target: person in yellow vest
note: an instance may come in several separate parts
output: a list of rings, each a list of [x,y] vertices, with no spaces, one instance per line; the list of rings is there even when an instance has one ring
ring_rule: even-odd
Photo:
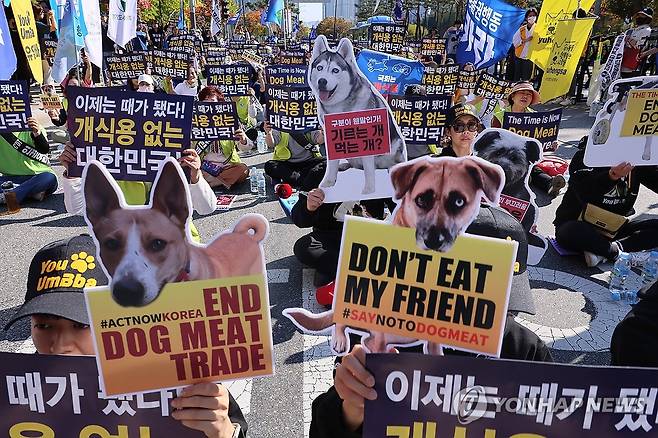
[[[317,174],[323,175],[325,171],[325,160],[319,152],[319,145],[324,144],[324,135],[322,130],[316,130],[305,133],[288,133],[275,130],[266,121],[263,125],[267,147],[274,150],[272,159],[265,163],[264,170],[272,179],[282,181],[294,187],[309,187],[308,179],[315,181]]]
[[[536,8],[531,8],[526,11],[525,20],[522,25],[513,36],[513,42],[516,59],[514,71],[514,81],[530,80],[533,68],[533,63],[528,59],[536,23],[538,12]]]

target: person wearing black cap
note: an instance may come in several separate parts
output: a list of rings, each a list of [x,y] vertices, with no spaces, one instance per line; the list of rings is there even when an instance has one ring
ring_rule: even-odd
[[[460,103],[451,107],[447,112],[444,145],[439,157],[460,157],[472,155],[473,151],[472,148],[474,140],[482,129],[482,125],[475,109],[472,105]]]
[[[634,14],[633,18],[635,26],[627,31],[625,35],[623,56],[621,64],[621,78],[630,78],[642,75],[643,55],[647,57],[647,52],[643,51],[647,40],[650,36],[652,31],[650,26],[653,16],[653,8],[647,7]]]
[[[89,235],[81,235],[53,242],[40,249],[33,258],[29,268],[25,301],[5,326],[6,331],[17,321],[31,317],[31,335],[38,354],[62,355],[94,355],[93,340],[84,298],[84,288],[106,285],[108,280],[95,256],[96,252],[95,244]],[[247,424],[238,404],[224,386],[213,383],[201,383],[187,387],[172,403],[174,410],[171,416],[190,428],[204,432],[207,437],[232,438],[246,436]],[[219,406],[212,409],[206,406]]]
[[[535,314],[535,307],[530,288],[527,270],[527,259],[528,247],[526,233],[518,221],[499,207],[482,204],[479,214],[466,231],[467,233],[497,238],[517,240],[518,244],[517,257],[511,286],[507,317],[501,351],[501,358],[531,361],[552,362],[552,358],[548,347],[532,332],[515,321],[514,316],[519,312]],[[365,367],[365,350],[358,343],[358,338],[352,336],[350,344],[355,346],[350,353],[337,360],[334,375],[334,386],[314,400],[312,406],[312,420],[310,428],[310,436],[315,438],[334,437],[348,438],[361,437],[365,399],[374,399],[377,395],[373,388],[374,378]],[[444,354],[470,354],[444,348]],[[400,349],[400,355],[407,351],[420,351],[418,347]]]

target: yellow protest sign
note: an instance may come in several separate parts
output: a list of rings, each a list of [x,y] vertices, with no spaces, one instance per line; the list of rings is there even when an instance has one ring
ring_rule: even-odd
[[[553,0],[543,2],[533,35],[533,39],[531,43],[529,58],[538,66],[545,70],[549,60],[554,41],[556,35],[561,35],[558,31],[557,26],[560,21],[573,18],[573,14],[578,8],[579,0]],[[580,7],[586,11],[590,10],[596,0],[580,0]]]
[[[46,93],[40,95],[40,99],[44,110],[59,110],[63,108],[61,99],[60,99],[59,95],[55,94],[44,94]]]
[[[116,303],[109,288],[103,287],[84,290],[93,331],[97,362],[106,395],[112,395],[183,386],[204,381],[221,381],[273,374],[272,341],[268,293],[263,275],[247,276],[166,284],[156,300],[143,307],[124,307]]]
[[[397,335],[393,340],[387,335],[387,344],[403,344],[418,339],[432,343],[495,356],[499,355],[510,287],[516,256],[517,245],[516,241],[465,235],[459,236],[450,251],[444,253],[417,248],[415,229],[349,216],[345,222],[334,301],[334,320],[337,330],[346,326],[369,331],[371,338],[377,339],[376,332]]]
[[[620,134],[621,137],[651,136],[658,135],[658,89],[650,89],[646,90],[629,90],[627,107]]]
[[[588,40],[595,18],[561,21],[557,24],[556,39],[549,56],[549,60],[545,67],[540,89],[540,94],[544,102],[566,94],[570,88],[572,80],[579,63],[580,56]]]
[[[30,0],[12,0],[11,5],[21,42],[31,71],[37,83],[43,83],[43,74],[40,49],[32,7]]]

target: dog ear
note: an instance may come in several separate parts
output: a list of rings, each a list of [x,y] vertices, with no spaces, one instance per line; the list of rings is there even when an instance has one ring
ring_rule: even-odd
[[[500,132],[493,130],[486,133],[480,137],[474,145],[473,148],[474,151],[479,151],[485,149],[495,141],[500,139]]]
[[[404,196],[415,183],[415,182],[422,171],[429,167],[427,159],[420,159],[396,165],[390,170],[390,179],[395,191],[394,197],[398,200],[403,198]]]
[[[498,203],[500,195],[505,182],[505,175],[503,169],[498,165],[476,157],[465,157],[463,163],[466,170],[473,179],[477,187],[481,189],[489,202],[494,203]]]
[[[186,194],[185,180],[182,179],[174,161],[166,161],[162,169],[152,190],[152,208],[156,209],[172,219],[176,219],[181,228],[184,227],[190,212]]]
[[[96,223],[100,218],[105,217],[112,211],[120,208],[120,194],[115,191],[114,187],[98,164],[92,162],[87,167],[83,190],[87,217],[92,224]]]
[[[541,147],[539,143],[535,140],[526,141],[526,155],[527,159],[530,164],[538,162],[540,160],[541,152]]]
[[[315,40],[313,47],[312,57],[312,61],[313,61],[319,57],[322,53],[328,50],[328,43],[326,37],[323,35],[319,35]]]
[[[354,57],[354,50],[351,41],[347,38],[342,38],[339,43],[337,49],[337,53],[342,56],[346,60]]]

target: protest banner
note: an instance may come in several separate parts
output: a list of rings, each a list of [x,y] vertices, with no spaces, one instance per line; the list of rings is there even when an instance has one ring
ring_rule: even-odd
[[[457,87],[463,95],[468,95],[474,93],[481,73],[480,71],[469,71],[462,69],[459,72],[458,78]]]
[[[249,64],[233,64],[229,65],[206,65],[206,76],[208,85],[213,85],[218,87],[226,97],[239,96],[245,96],[249,94],[249,89],[251,86],[251,80],[253,69]]]
[[[308,65],[307,57],[307,53],[304,51],[281,51],[277,58],[277,63],[283,65]]]
[[[425,67],[425,70],[422,83],[425,87],[428,95],[453,95],[457,88],[460,66],[455,64],[455,65],[432,67]]]
[[[522,113],[504,112],[502,128],[523,136],[533,138],[539,141],[542,145],[543,152],[554,152],[558,149],[558,144],[557,140],[559,131],[559,127],[562,115],[562,107],[551,111],[539,112],[528,112]]]
[[[525,16],[525,10],[508,4],[501,0],[468,0],[463,34],[461,36],[457,49],[457,63],[461,65],[472,63],[476,69],[482,69],[490,67],[505,57],[512,44],[514,34],[522,24]]]
[[[168,40],[167,50],[174,51],[185,52],[191,55],[195,54],[197,50],[197,38],[193,35],[188,34],[184,35],[171,36]]]
[[[254,51],[250,50],[246,50],[241,53],[240,58],[242,60],[251,64],[262,64],[263,62],[263,58],[255,53]]]
[[[562,35],[558,30],[558,22],[573,18],[573,14],[579,7],[586,11],[590,10],[595,0],[552,0],[554,1],[542,3],[541,8],[533,33],[533,37],[529,51],[529,59],[537,66],[545,70],[550,59],[550,55],[555,41],[555,35]]]
[[[191,62],[190,55],[185,52],[180,52],[165,50],[152,50],[147,53],[147,59],[149,62],[151,69],[153,75],[162,76],[164,77],[169,76],[173,79],[180,79],[185,80],[188,76],[188,70]]]
[[[410,85],[421,83],[423,75],[423,65],[418,61],[414,61],[398,56],[373,51],[365,49],[360,51],[356,61],[360,70],[375,87],[378,91],[384,95],[393,94],[404,94],[406,87]]]
[[[475,87],[474,94],[487,99],[496,100],[501,100],[506,98],[513,87],[514,84],[512,82],[497,78],[483,71],[479,76]]]
[[[269,231],[267,220],[262,215],[250,214],[242,216],[232,229],[220,233],[205,246],[192,241],[191,229],[192,202],[185,174],[177,160],[169,158],[161,163],[146,206],[126,206],[124,196],[115,180],[99,162],[92,162],[85,169],[82,182],[84,194],[84,215],[97,248],[98,260],[110,281],[108,286],[84,288],[103,395],[113,395],[184,386],[198,382],[221,381],[272,374],[272,340],[268,292],[262,243]],[[106,244],[119,217],[135,223],[134,231],[121,240],[127,247],[140,248],[128,254],[117,254]],[[157,253],[159,258],[151,258],[150,253]]]
[[[57,93],[53,91],[54,92],[44,92],[39,96],[40,98],[41,104],[44,110],[48,111],[49,110],[59,110],[63,108],[62,101],[60,97]]]
[[[63,437],[85,437],[102,436],[141,437],[174,436],[184,438],[197,438],[200,432],[186,427],[179,421],[172,418],[170,404],[177,394],[176,390],[166,390],[137,394],[121,398],[103,396],[99,387],[99,379],[95,359],[91,357],[60,355],[43,355],[0,352],[0,381],[7,384],[0,397],[0,435],[4,437],[19,437],[36,436],[56,438]]]
[[[446,50],[446,39],[436,37],[434,38],[427,37],[422,39],[420,49],[420,54],[426,56],[431,56],[444,55]]]
[[[506,315],[508,297],[516,254],[517,243],[513,241],[466,235],[457,237],[451,249],[447,253],[420,249],[417,242],[416,229],[367,219],[349,217],[345,222],[341,246],[337,279],[333,310],[334,323],[352,328],[386,333],[413,340],[426,340],[432,343],[495,356],[499,355]]]
[[[268,123],[275,129],[286,133],[305,132],[319,129],[319,123],[317,115],[317,103],[314,95],[310,88],[294,87],[281,87],[267,86],[267,102],[266,111]]]
[[[58,43],[57,39],[52,37],[51,34],[45,34],[44,39],[44,47],[45,51],[44,56],[47,58],[54,59],[57,49]]]
[[[94,88],[70,87],[68,91],[68,128],[76,153],[76,163],[69,165],[68,174],[73,177],[82,175],[82,168],[91,160],[99,160],[118,180],[152,181],[161,161],[170,156],[180,157],[183,150],[190,147],[190,126],[192,117],[193,97],[186,96],[146,93],[127,93],[111,88]]]
[[[622,33],[616,37],[611,48],[606,61],[602,68],[600,75],[600,93],[599,102],[605,102],[608,98],[608,91],[613,82],[620,78],[621,68],[625,46],[626,37],[626,33]]]
[[[6,81],[2,80],[0,83],[0,133],[26,131],[30,131],[26,120],[32,116],[30,103],[29,88],[27,81]]]
[[[581,58],[596,19],[596,17],[573,20],[565,20],[558,22],[556,31],[555,40],[541,81],[540,92],[544,102],[564,95],[568,93]]]
[[[233,140],[235,131],[240,128],[240,124],[237,114],[236,103],[230,102],[195,102],[192,120],[192,124],[191,141],[197,141],[224,140]]]
[[[391,150],[387,108],[380,108],[371,110],[329,114],[324,116],[325,145],[328,159],[333,160],[389,154]]]
[[[270,86],[307,87],[307,65],[272,65],[265,67],[265,75],[266,85]]]
[[[31,2],[27,0],[15,0],[10,3],[18,35],[28,64],[33,77],[40,85],[43,81],[43,72],[41,60],[41,53],[35,19]],[[10,37],[9,35],[4,35],[2,39]],[[8,2],[4,4],[8,7]]]
[[[441,437],[568,437],[591,438],[648,437],[656,427],[652,420],[657,416],[654,407],[658,391],[655,378],[655,369],[544,363],[538,362],[486,359],[451,355],[431,357],[416,353],[396,354],[371,354],[366,356],[365,366],[375,379],[374,388],[378,395],[375,400],[366,400],[363,437],[432,438]]]
[[[609,99],[598,113],[589,135],[584,158],[584,163],[591,167],[611,167],[623,162],[627,162],[635,166],[650,165],[658,164],[658,150],[654,140],[658,132],[658,76],[641,76],[643,77],[616,80],[611,86],[608,93]]]
[[[221,58],[227,55],[227,48],[225,47],[212,46],[208,45],[209,46],[205,46],[205,56],[207,61],[210,58]]]
[[[407,144],[424,145],[440,145],[446,122],[447,111],[452,105],[452,96],[389,96],[389,103],[395,119]]]
[[[374,51],[394,54],[398,54],[402,51],[407,30],[407,26],[402,24],[384,23],[379,23],[377,24],[371,24],[368,29],[368,36],[369,48]]]
[[[413,39],[415,40],[406,40],[405,45],[410,48],[415,52],[413,53],[419,54],[421,53],[422,41]],[[366,43],[367,45],[367,41],[366,39]]]
[[[137,79],[139,76],[147,71],[147,64],[145,55],[142,53],[137,54],[126,54],[110,56],[106,58],[107,64],[108,74],[111,80],[122,80]]]

